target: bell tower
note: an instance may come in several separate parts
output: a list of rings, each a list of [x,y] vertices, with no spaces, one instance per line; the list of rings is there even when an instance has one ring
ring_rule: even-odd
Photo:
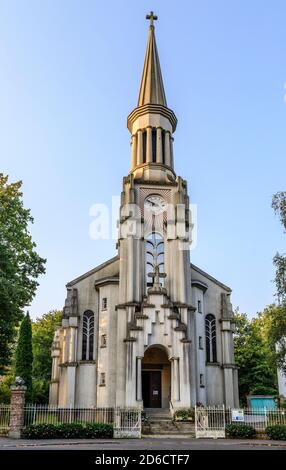
[[[174,167],[173,136],[176,129],[177,119],[173,111],[168,107],[166,98],[156,42],[154,22],[157,18],[152,11],[146,18],[150,21],[145,58],[137,106],[128,116],[127,127],[131,134],[131,166],[129,174],[123,180],[121,199],[118,242],[119,262],[119,303],[117,307],[117,315],[118,329],[117,344],[122,346],[122,355],[118,354],[117,370],[122,371],[117,378],[117,405],[142,406],[141,361],[147,349],[156,345],[164,349],[171,364],[170,368],[172,377],[170,393],[174,407],[190,406],[195,403],[195,379],[190,380],[195,371],[190,369],[192,325],[194,318],[194,309],[191,304],[191,272],[189,248],[189,232],[190,228],[189,203],[186,181],[176,175]]]
[[[174,181],[175,177],[173,155],[173,138],[172,136],[175,131],[177,123],[177,119],[173,111],[168,108],[163,82],[155,36],[154,20],[158,19],[152,12],[145,17],[150,20],[147,46],[141,82],[137,106],[128,117],[127,123],[131,136],[131,173],[135,180],[139,179],[163,182]]]

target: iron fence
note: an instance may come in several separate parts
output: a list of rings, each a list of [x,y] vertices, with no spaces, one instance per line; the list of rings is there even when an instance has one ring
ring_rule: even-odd
[[[195,408],[195,432],[196,438],[225,438],[225,433],[226,417],[225,408],[222,404],[222,406],[196,407]]]
[[[2,404],[0,406],[0,433],[5,433],[9,431],[10,423],[10,413],[11,409],[10,405]]]
[[[45,423],[51,424],[74,423],[78,423],[82,424],[89,423],[95,423],[114,424],[114,408],[86,408],[60,407],[52,405],[35,405],[25,405],[24,410],[24,427],[33,424],[40,424]]]
[[[238,422],[254,427],[256,431],[260,432],[264,432],[267,426],[278,425],[286,425],[286,409],[271,409],[263,408],[259,409],[243,408],[237,410],[228,408],[225,412],[225,416],[226,424],[231,424],[234,422]],[[233,415],[236,414],[237,416],[239,411],[240,413],[239,421],[235,420]]]
[[[131,437],[141,437],[141,409],[137,408],[121,408],[117,407],[103,408],[74,408],[72,407],[64,408],[52,405],[25,405],[24,410],[24,426],[46,423],[52,424],[73,423],[79,423],[83,424],[90,423],[97,423],[112,424],[114,429],[114,438]]]

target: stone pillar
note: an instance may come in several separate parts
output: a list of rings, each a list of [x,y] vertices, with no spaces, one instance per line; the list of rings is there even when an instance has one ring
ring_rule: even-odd
[[[63,348],[63,362],[65,363],[69,362],[69,339],[70,341],[69,334],[69,330],[68,326],[66,327],[64,327],[64,331]]]
[[[70,327],[70,333],[69,352],[69,362],[74,363],[76,360],[76,345],[77,347],[76,341],[77,343],[76,327]]]
[[[180,400],[180,385],[179,380],[180,382],[179,371],[179,358],[173,358],[172,363],[172,372],[173,372],[172,376],[173,388],[173,398],[174,402]]]
[[[171,132],[167,131],[165,133],[165,164],[169,166],[171,166],[171,160],[170,143],[170,133]]]
[[[174,155],[173,146],[174,138],[172,137],[170,137],[170,165],[173,169],[174,167]]]
[[[138,356],[137,359],[137,401],[142,401],[142,357]]]
[[[147,131],[146,140],[146,161],[147,163],[151,163],[152,161],[152,129],[149,125],[146,130]]]
[[[50,386],[49,393],[49,404],[56,405],[58,404],[59,381],[59,369],[60,357],[61,349],[60,351],[59,341],[54,341],[52,349],[52,370]]]
[[[136,135],[132,135],[131,140],[131,170],[135,168],[137,164],[137,140]]]
[[[162,129],[159,127],[158,126],[156,133],[157,131],[156,138],[157,139],[156,146],[157,150],[156,161],[158,163],[162,163],[163,161],[162,143]]]
[[[143,146],[142,131],[140,128],[137,133],[137,165],[139,165],[143,163]]]
[[[24,423],[24,415],[25,395],[27,388],[24,384],[23,380],[17,377],[14,383],[10,388],[11,390],[11,402],[10,424],[9,437],[19,439],[21,436],[21,431],[23,427]]]

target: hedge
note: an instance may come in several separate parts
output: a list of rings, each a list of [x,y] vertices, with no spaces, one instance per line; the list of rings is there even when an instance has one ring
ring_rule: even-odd
[[[226,429],[225,427],[227,437],[236,438],[254,438],[256,435],[256,429],[251,426],[240,423],[232,423],[234,424],[230,424],[226,425]]]
[[[273,440],[286,440],[286,425],[271,425],[273,426],[268,426],[265,431],[268,437]]]
[[[84,425],[79,423],[63,423],[61,424],[33,424],[28,426],[23,429],[22,433],[22,437],[29,439],[50,439],[59,438],[63,439],[84,438],[113,438],[113,426],[109,424],[95,423],[88,423]]]

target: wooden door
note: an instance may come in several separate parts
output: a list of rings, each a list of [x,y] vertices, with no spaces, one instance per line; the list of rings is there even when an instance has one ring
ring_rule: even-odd
[[[151,371],[150,374],[150,407],[153,408],[161,408],[161,372],[159,371]]]

